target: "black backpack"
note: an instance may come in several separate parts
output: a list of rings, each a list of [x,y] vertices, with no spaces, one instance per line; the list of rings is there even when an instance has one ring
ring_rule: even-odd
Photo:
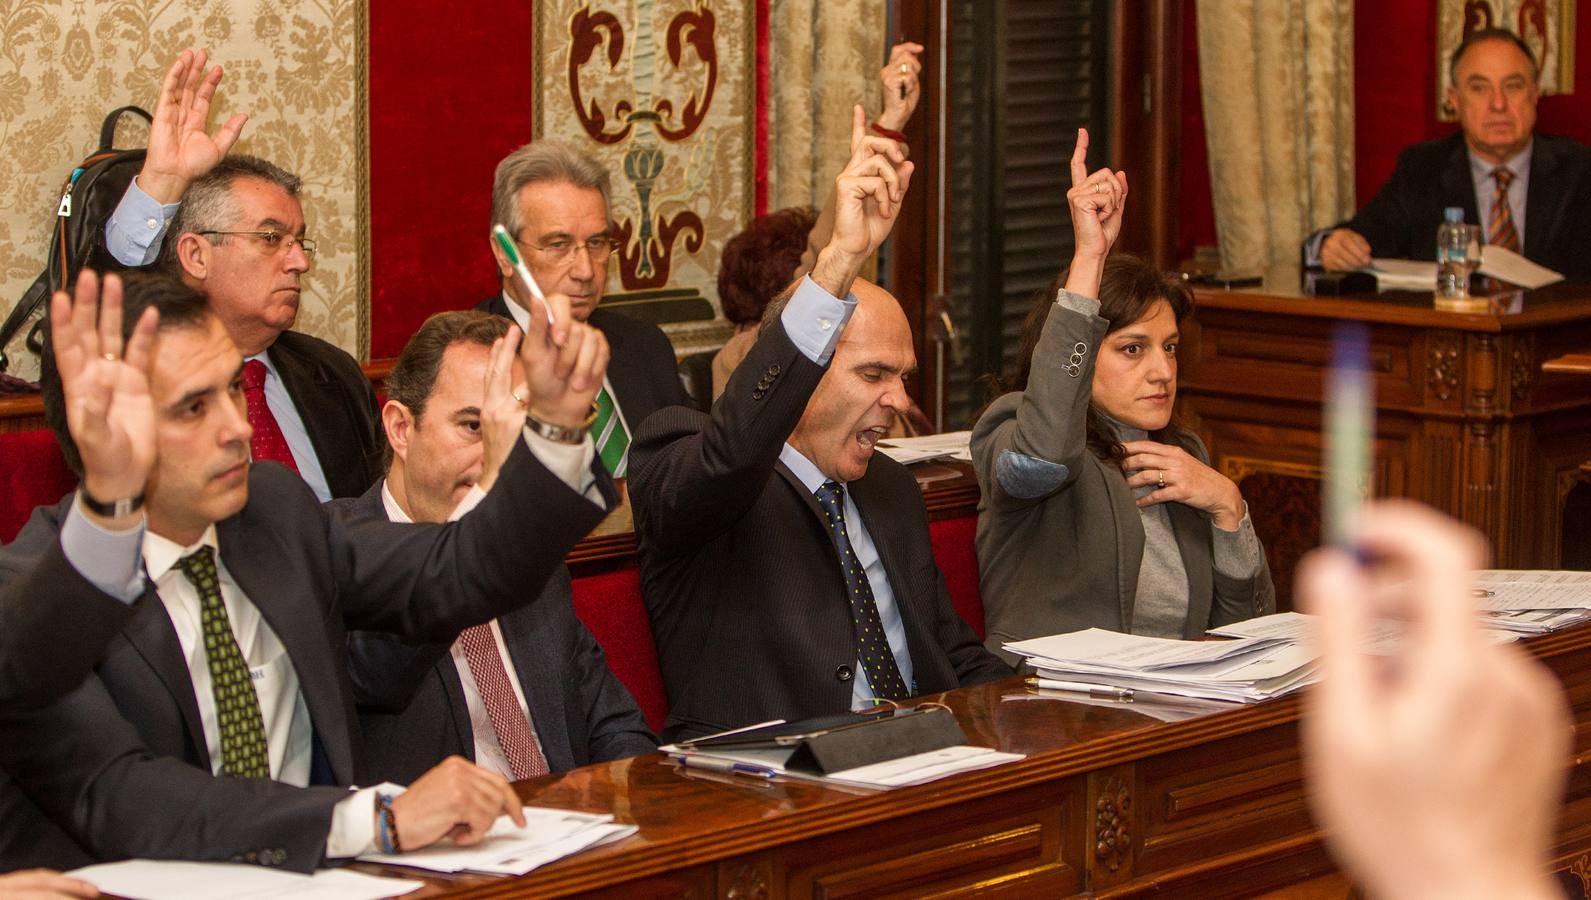
[[[31,285],[0,326],[0,373],[7,371],[10,361],[3,350],[31,320],[32,324],[25,342],[28,350],[46,357],[43,331],[48,320],[47,303],[54,291],[67,289],[86,264],[101,272],[126,270],[105,250],[104,226],[142,166],[145,149],[119,150],[112,148],[117,121],[125,113],[135,114],[152,123],[151,114],[138,106],[126,106],[110,112],[102,125],[99,148],[75,167],[63,182],[56,222],[45,269]]]

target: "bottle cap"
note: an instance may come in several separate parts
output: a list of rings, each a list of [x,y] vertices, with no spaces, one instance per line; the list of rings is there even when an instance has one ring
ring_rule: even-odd
[[[1444,209],[1444,221],[1451,223],[1462,223],[1464,220],[1464,210],[1460,207],[1448,207]]]

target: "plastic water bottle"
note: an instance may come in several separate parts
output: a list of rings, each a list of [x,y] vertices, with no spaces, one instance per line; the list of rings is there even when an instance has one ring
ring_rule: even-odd
[[[1449,207],[1444,209],[1444,222],[1439,225],[1437,232],[1436,259],[1438,265],[1437,295],[1447,298],[1468,298],[1470,275],[1480,264],[1479,227],[1464,223],[1464,210],[1459,207]]]

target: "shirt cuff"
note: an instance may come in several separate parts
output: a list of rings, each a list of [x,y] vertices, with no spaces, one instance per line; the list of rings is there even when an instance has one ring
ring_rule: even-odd
[[[1057,290],[1056,303],[1066,309],[1090,317],[1098,315],[1101,305],[1101,301],[1086,295],[1070,292],[1064,289]]]
[[[525,443],[532,453],[546,468],[577,493],[585,497],[601,508],[606,508],[599,491],[595,490],[595,476],[591,468],[595,454],[594,443],[588,434],[580,444],[569,444],[551,440],[526,427],[523,431]]]
[[[1211,529],[1213,537],[1213,564],[1218,573],[1228,578],[1243,579],[1252,577],[1259,572],[1263,559],[1263,551],[1254,530],[1247,505],[1245,501],[1243,516],[1236,531],[1226,531],[1212,524]]]
[[[75,496],[59,532],[59,538],[66,559],[79,574],[101,591],[127,604],[134,602],[143,593],[143,579],[140,567],[141,547],[146,524],[142,521],[131,529],[115,531],[106,529],[91,520],[81,508],[81,493]]]
[[[1321,251],[1325,238],[1336,228],[1332,227],[1319,230],[1306,237],[1301,247],[1302,257],[1301,264],[1306,268],[1323,266],[1321,259]]]
[[[383,783],[375,786],[355,790],[351,795],[334,806],[330,830],[326,842],[326,857],[331,858],[349,858],[380,849],[375,846],[375,802],[377,793],[387,793],[397,797],[407,789],[391,783]]]
[[[105,225],[106,247],[118,262],[131,267],[142,267],[152,264],[158,257],[162,239],[172,218],[180,207],[180,203],[160,204],[141,189],[135,176],[119,204]]]
[[[447,521],[451,522],[456,521],[475,508],[486,496],[486,492],[477,485],[472,485],[450,514]]]
[[[853,292],[843,299],[836,298],[819,286],[808,275],[803,277],[781,315],[781,322],[787,334],[800,352],[814,363],[827,366],[840,335],[858,303]]]

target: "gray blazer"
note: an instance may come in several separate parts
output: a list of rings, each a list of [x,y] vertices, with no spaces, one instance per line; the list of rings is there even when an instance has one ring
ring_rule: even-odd
[[[995,400],[977,422],[970,442],[981,495],[976,539],[986,628],[986,646],[998,653],[1005,642],[1096,627],[1130,633],[1145,538],[1140,514],[1122,471],[1114,462],[1100,459],[1086,447],[1086,417],[1098,344],[1107,332],[1107,321],[1057,305],[1049,315],[1034,355],[1027,391],[1009,393]],[[1212,527],[1205,513],[1177,502],[1167,506],[1189,583],[1189,607],[1183,636],[1195,639],[1210,627],[1268,613],[1275,610],[1275,590],[1265,564],[1249,579],[1226,578],[1213,566]],[[1184,445],[1204,462],[1208,452],[1193,435],[1184,435]],[[1081,361],[1070,367],[1075,352]]]

